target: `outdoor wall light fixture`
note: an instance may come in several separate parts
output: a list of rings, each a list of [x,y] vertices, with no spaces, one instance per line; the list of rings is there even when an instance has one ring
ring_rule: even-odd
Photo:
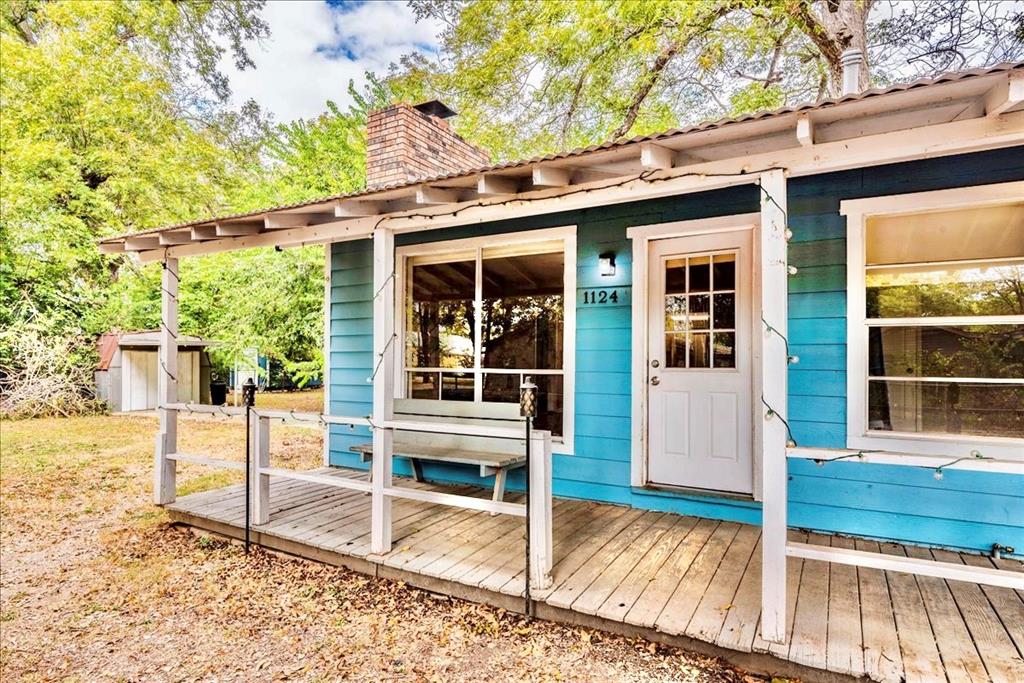
[[[615,254],[612,252],[604,252],[599,255],[599,274],[602,276],[614,276],[616,272]]]

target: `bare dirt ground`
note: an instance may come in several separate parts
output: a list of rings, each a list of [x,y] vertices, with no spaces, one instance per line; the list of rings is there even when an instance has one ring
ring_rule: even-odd
[[[761,681],[714,659],[586,629],[534,622],[497,610],[437,596],[393,582],[257,551],[246,556],[238,546],[224,544],[169,525],[165,512],[149,503],[154,418],[118,416],[5,422],[0,428],[0,672],[3,681],[328,681]],[[244,431],[238,422],[184,419],[180,430],[182,451],[242,458]],[[320,466],[322,444],[316,430],[274,428],[274,464],[295,468]],[[241,474],[187,465],[179,467],[179,494],[226,485]]]

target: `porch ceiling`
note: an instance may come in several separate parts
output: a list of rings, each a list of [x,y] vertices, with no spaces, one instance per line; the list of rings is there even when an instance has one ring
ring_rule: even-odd
[[[102,253],[138,253],[144,261],[261,246],[294,246],[364,237],[393,219],[404,219],[410,225],[477,207],[497,207],[621,187],[639,179],[648,182],[682,177],[721,174],[727,166],[735,176],[756,171],[751,159],[806,151],[805,160],[786,169],[794,176],[842,167],[840,160],[827,162],[835,143],[927,126],[1002,116],[1024,109],[1024,61],[965,71],[804,105],[746,115],[580,149],[340,195],[243,214],[204,219],[103,239],[98,246]],[[1014,114],[1010,123],[1010,145],[1024,142],[1024,114]],[[889,160],[880,149],[877,164]]]

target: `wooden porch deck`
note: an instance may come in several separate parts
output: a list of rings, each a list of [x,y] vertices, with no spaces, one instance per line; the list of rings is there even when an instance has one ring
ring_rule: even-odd
[[[753,671],[801,677],[807,680],[842,680],[864,677],[880,681],[1024,681],[1024,593],[1012,590],[800,559],[789,559],[788,638],[785,646],[763,642],[758,635],[760,608],[760,527],[586,502],[557,499],[553,502],[554,546],[553,588],[535,594],[538,616],[648,638],[723,657]],[[377,576],[400,579],[424,589],[522,611],[524,548],[522,519],[399,499],[393,502],[394,549],[386,555],[370,555],[370,497],[364,493],[276,477],[271,482],[271,523],[253,529],[253,539],[264,546]],[[238,485],[182,497],[168,507],[173,520],[238,539],[244,532],[244,489]],[[990,558],[893,544],[793,532],[795,540],[987,566],[995,564]],[[442,487],[403,479],[400,484],[488,497],[490,492],[474,487]],[[316,472],[365,479],[365,473],[332,468]],[[1021,562],[1001,561],[1000,567],[1024,571]]]

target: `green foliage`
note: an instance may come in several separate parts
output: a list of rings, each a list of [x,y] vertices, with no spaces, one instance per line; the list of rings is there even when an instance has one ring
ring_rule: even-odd
[[[118,277],[118,264],[99,255],[94,241],[101,236],[175,222],[201,209],[213,213],[229,205],[227,197],[243,184],[254,159],[243,156],[256,148],[227,144],[227,137],[246,138],[246,126],[260,128],[250,106],[248,116],[207,107],[200,112],[182,109],[183,103],[215,100],[225,95],[209,60],[221,52],[211,34],[223,26],[223,9],[231,7],[231,17],[245,16],[246,36],[259,31],[258,6],[235,3],[5,3],[0,33],[0,82],[2,183],[0,190],[0,327],[26,320],[62,339],[101,331],[97,318],[112,278]],[[192,83],[186,93],[180,67],[193,59],[209,91]],[[0,343],[0,365],[14,363],[12,346]]]
[[[409,0],[416,15],[442,20],[446,26],[441,54],[434,64],[419,64],[405,74],[455,106],[461,114],[456,124],[462,134],[503,158],[517,158],[670,128],[681,125],[839,94],[840,54],[849,46],[866,51],[871,75],[861,86],[936,74],[940,71],[1020,59],[1024,52],[1021,30],[1024,16],[1012,3],[980,3],[964,0],[877,3],[873,0],[555,0],[523,3],[517,0]]]

